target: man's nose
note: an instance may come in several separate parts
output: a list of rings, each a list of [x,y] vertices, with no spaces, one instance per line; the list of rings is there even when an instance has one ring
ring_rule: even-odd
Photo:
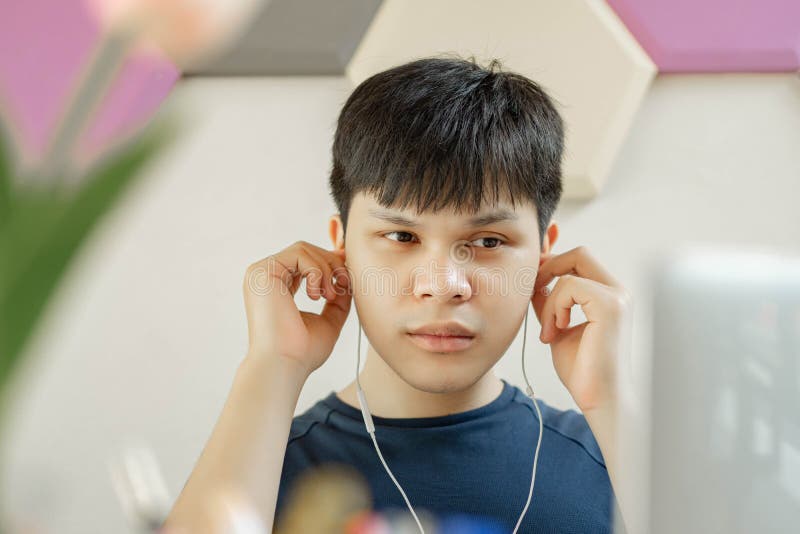
[[[451,248],[446,255],[440,255],[430,261],[415,277],[415,296],[428,299],[432,298],[446,302],[455,298],[466,300],[472,296],[472,289],[468,274],[468,263],[457,253],[453,253]]]

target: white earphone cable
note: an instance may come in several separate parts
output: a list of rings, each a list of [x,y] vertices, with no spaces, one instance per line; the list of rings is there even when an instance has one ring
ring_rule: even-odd
[[[525,368],[525,353],[527,329],[528,310],[527,307],[524,321],[523,334],[522,361],[521,361],[523,376],[527,386],[527,394],[533,400],[539,422],[539,432],[533,465],[531,483],[528,498],[522,513],[515,527],[513,532],[516,533],[529,506],[532,496],[534,486],[539,453],[543,431],[543,425],[541,413],[532,387],[528,379]]]
[[[359,401],[367,430],[371,437],[378,455],[385,469],[396,486],[402,495],[406,503],[420,530],[420,532],[424,534],[424,530],[418,517],[405,493],[386,463],[379,449],[375,436],[375,428],[366,401],[363,390],[361,388],[359,377],[361,346],[361,327],[359,321],[358,347],[357,351],[358,353],[356,377]]]

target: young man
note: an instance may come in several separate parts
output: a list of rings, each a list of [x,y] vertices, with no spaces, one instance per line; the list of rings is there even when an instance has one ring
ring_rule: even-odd
[[[559,231],[551,218],[561,197],[562,120],[546,93],[529,78],[499,70],[495,60],[486,68],[462,59],[428,57],[373,75],[354,90],[340,113],[334,144],[330,185],[339,213],[330,219],[331,251],[301,241],[248,267],[244,287],[250,345],[220,419],[166,524],[203,528],[202,507],[217,486],[231,487],[249,494],[270,529],[282,511],[293,483],[301,473],[320,464],[337,463],[355,467],[368,482],[376,510],[407,509],[406,502],[384,467],[365,428],[355,382],[321,400],[298,417],[292,417],[304,381],[329,358],[353,302],[369,347],[359,382],[369,405],[382,455],[413,506],[440,515],[460,513],[491,518],[511,532],[522,514],[529,492],[540,421],[532,399],[491,371],[516,337],[531,304],[542,328],[539,340],[550,345],[555,370],[583,413],[559,410],[539,400],[543,429],[534,490],[518,532],[610,532],[617,502],[612,488],[616,455],[617,361],[631,304],[628,292],[582,246],[559,255],[550,253]],[[292,298],[304,278],[310,298],[327,300],[320,315],[299,311]],[[572,305],[581,305],[588,322],[569,327]],[[551,294],[544,288],[559,276]]]

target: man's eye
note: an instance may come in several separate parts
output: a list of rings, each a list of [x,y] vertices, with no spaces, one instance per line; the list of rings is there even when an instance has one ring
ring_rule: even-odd
[[[484,248],[492,249],[499,248],[502,243],[503,245],[504,241],[498,238],[494,237],[482,237],[484,238],[479,238],[473,241],[474,244],[474,242],[478,242],[484,240],[488,240],[490,244],[491,243],[495,243],[494,244],[489,246],[483,247]]]
[[[498,248],[505,243],[502,239],[494,237],[483,237],[472,241],[469,243],[477,243],[483,241],[489,243],[484,243],[485,246],[481,246],[481,248],[492,249]],[[384,236],[397,235],[398,237],[397,241],[403,243],[409,243],[414,237],[412,233],[401,231],[393,231],[383,234]]]
[[[402,236],[409,236],[413,237],[413,235],[407,232],[401,231],[394,231],[383,234],[385,236],[396,234]],[[397,240],[404,243],[409,241],[408,240],[404,238],[402,239]]]

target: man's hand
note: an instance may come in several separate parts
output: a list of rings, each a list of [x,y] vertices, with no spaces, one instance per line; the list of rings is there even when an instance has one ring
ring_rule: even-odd
[[[543,342],[550,344],[555,370],[582,412],[600,447],[627,532],[638,531],[635,513],[637,499],[629,483],[622,484],[624,464],[620,463],[617,439],[619,421],[636,419],[638,413],[632,404],[632,385],[627,372],[619,373],[619,366],[626,364],[633,304],[632,295],[582,246],[562,254],[542,256],[532,299],[535,312],[542,326],[540,338]],[[587,319],[584,323],[569,327],[571,307],[576,304],[580,305]],[[560,277],[549,295],[541,292],[554,277]],[[618,377],[625,377],[625,383],[617,384]]]
[[[247,268],[243,283],[243,289],[249,336],[248,358],[282,358],[298,364],[309,375],[328,359],[338,338],[351,306],[352,292],[345,250],[327,250],[304,241],[298,241],[280,251],[252,264]],[[312,300],[327,299],[320,314],[300,310],[294,298],[304,278],[306,282],[306,292]]]
[[[555,371],[583,413],[596,409],[615,406],[617,401],[617,368],[627,343],[629,322],[632,312],[632,296],[585,248],[581,246],[559,255],[542,255],[532,298],[534,310],[542,327],[540,338],[542,342],[550,344]],[[581,306],[587,321],[569,328],[571,307],[576,304]],[[554,277],[560,277],[548,296],[542,292]]]

